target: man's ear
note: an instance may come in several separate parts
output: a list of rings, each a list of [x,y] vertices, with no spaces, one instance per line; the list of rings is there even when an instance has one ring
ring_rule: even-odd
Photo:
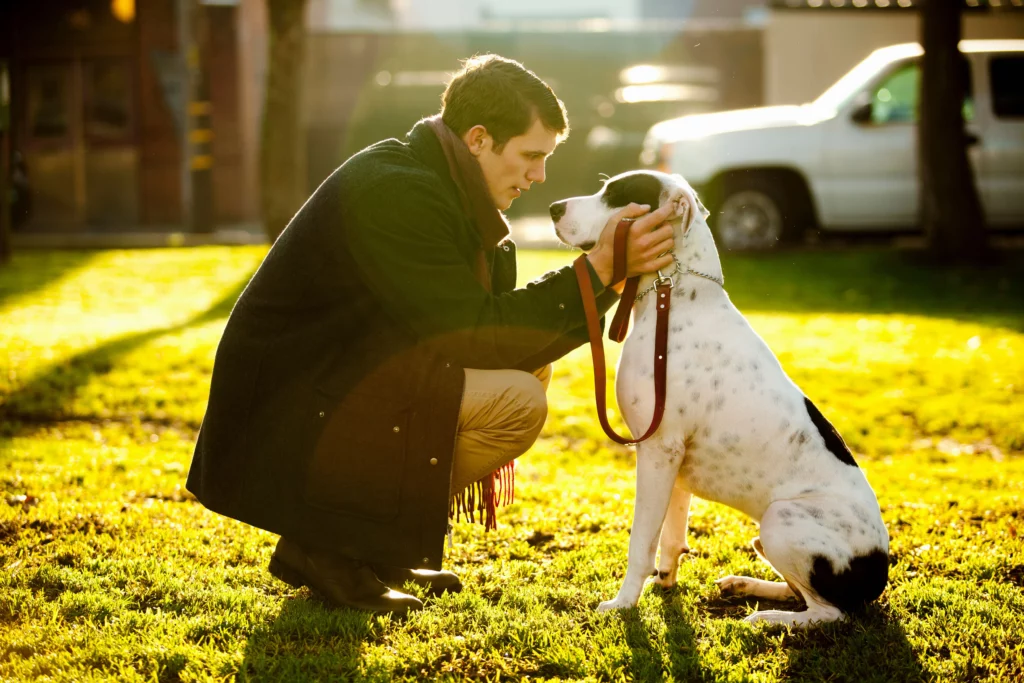
[[[463,140],[473,155],[478,157],[488,147],[492,139],[485,126],[478,124],[469,129],[463,136]]]

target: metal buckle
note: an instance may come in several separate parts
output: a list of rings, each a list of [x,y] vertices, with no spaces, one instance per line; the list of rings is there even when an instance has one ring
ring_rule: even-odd
[[[670,276],[662,276],[658,270],[659,277],[655,279],[654,283],[655,289],[656,289],[662,285],[667,283],[669,289],[674,288],[674,279]]]

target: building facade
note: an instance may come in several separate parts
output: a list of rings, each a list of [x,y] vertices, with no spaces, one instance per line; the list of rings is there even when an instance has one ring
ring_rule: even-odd
[[[43,3],[5,3],[0,6],[0,59],[6,59],[11,71],[12,145],[27,167],[32,196],[30,215],[15,217],[19,230],[37,232],[79,232],[180,230],[194,216],[196,196],[202,196],[202,171],[210,179],[205,197],[210,220],[219,223],[254,219],[256,203],[251,173],[246,171],[252,153],[246,149],[239,40],[240,10],[232,3],[198,7],[183,0],[49,0]],[[185,43],[188,37],[180,21],[183,7],[203,12],[200,66],[205,66],[205,97],[197,98],[191,90]]]

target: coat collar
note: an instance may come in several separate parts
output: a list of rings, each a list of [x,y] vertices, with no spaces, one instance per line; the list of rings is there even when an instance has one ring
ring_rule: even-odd
[[[447,161],[440,143],[438,139],[422,120],[415,124],[411,130],[406,134],[407,143],[417,158],[443,179],[445,184],[457,198],[458,189],[449,172]]]
[[[491,249],[508,237],[510,231],[508,223],[503,214],[493,205],[482,170],[465,145],[442,121],[439,114],[417,122],[408,135],[409,144],[422,161],[444,179],[454,191],[465,214],[473,224],[480,238],[482,248]]]

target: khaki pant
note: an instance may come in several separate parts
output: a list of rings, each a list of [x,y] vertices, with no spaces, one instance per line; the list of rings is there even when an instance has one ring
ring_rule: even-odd
[[[551,378],[551,364],[532,373],[516,370],[487,370],[465,369],[466,381],[460,413],[452,476],[452,492],[456,493],[527,451],[535,441],[545,421],[547,413],[546,391]]]

